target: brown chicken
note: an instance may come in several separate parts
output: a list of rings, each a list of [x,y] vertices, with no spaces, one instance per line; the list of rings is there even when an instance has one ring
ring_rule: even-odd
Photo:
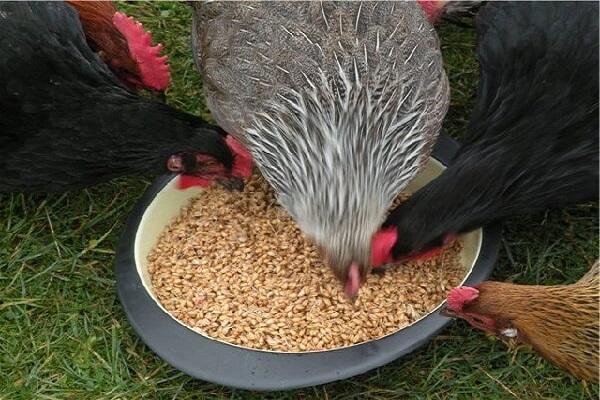
[[[117,77],[131,89],[147,89],[155,91],[164,91],[170,83],[170,73],[166,56],[161,56],[162,45],[152,46],[152,38],[149,32],[144,31],[142,24],[118,11],[112,1],[74,1],[70,0],[66,2],[78,12],[80,21],[90,48],[95,51]]]
[[[447,305],[442,314],[464,319],[474,327],[505,340],[530,345],[544,358],[578,378],[587,381],[598,382],[599,372],[599,302],[600,298],[599,289],[600,279],[599,262],[597,261],[586,275],[574,284],[554,286],[532,286],[488,281],[474,287],[459,287],[452,290],[448,296]]]

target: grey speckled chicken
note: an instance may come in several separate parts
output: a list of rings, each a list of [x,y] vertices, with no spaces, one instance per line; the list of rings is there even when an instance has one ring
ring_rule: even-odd
[[[194,11],[193,44],[197,65],[203,76],[208,105],[218,123],[247,146],[262,173],[275,190],[280,203],[295,219],[303,231],[321,247],[331,267],[342,282],[348,295],[355,296],[370,267],[371,239],[395,197],[417,173],[427,160],[439,132],[449,101],[449,88],[435,31],[416,2],[192,2]]]

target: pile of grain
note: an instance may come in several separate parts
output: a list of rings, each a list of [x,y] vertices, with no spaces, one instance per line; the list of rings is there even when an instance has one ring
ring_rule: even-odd
[[[461,245],[459,241],[433,261],[401,265],[381,275],[372,274],[360,290],[357,300],[353,304],[344,296],[342,286],[322,262],[314,246],[305,240],[294,222],[276,203],[272,193],[262,178],[255,176],[247,184],[243,195],[228,192],[216,187],[193,199],[189,205],[161,236],[156,246],[148,257],[150,274],[155,293],[160,302],[173,316],[194,329],[211,337],[242,346],[275,351],[307,351],[337,348],[375,339],[392,333],[415,321],[442,302],[447,291],[461,282],[466,271],[459,261]]]

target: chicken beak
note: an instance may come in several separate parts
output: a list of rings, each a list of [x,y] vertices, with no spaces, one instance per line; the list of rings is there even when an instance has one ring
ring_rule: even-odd
[[[348,276],[344,286],[344,291],[346,295],[349,299],[353,300],[357,297],[361,284],[361,280],[362,280],[359,267],[357,263],[353,262],[349,268]]]
[[[440,315],[450,318],[457,318],[457,315],[451,310],[449,308],[445,303],[441,308],[439,312]]]
[[[240,192],[244,190],[245,184],[243,180],[239,178],[233,178],[229,179],[226,179],[218,180],[217,183],[227,190],[231,191],[235,191]]]

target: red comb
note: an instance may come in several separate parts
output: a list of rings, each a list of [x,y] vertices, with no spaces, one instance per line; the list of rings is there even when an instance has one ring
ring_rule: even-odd
[[[163,45],[152,46],[152,35],[148,32],[144,31],[142,24],[120,12],[116,12],[113,17],[113,23],[119,32],[126,38],[131,55],[136,61],[139,67],[142,81],[147,87],[157,90],[165,90],[168,86],[170,82],[170,71],[167,62],[167,56],[159,56]]]
[[[251,155],[242,145],[239,141],[237,141],[233,136],[229,135],[226,138],[226,142],[230,149],[234,155],[234,160],[232,168],[232,176],[239,178],[246,178],[252,175],[253,163]]]
[[[466,286],[463,286],[452,289],[448,295],[447,300],[448,307],[455,312],[461,312],[464,306],[469,303],[476,299],[479,295],[479,291],[474,288]]]
[[[443,7],[446,1],[441,0],[418,0],[419,4],[427,16],[431,23],[436,23],[441,15]]]
[[[396,227],[390,227],[376,232],[372,239],[371,248],[371,262],[373,267],[377,267],[388,262],[392,261],[392,256],[391,251],[397,240],[398,234]]]

